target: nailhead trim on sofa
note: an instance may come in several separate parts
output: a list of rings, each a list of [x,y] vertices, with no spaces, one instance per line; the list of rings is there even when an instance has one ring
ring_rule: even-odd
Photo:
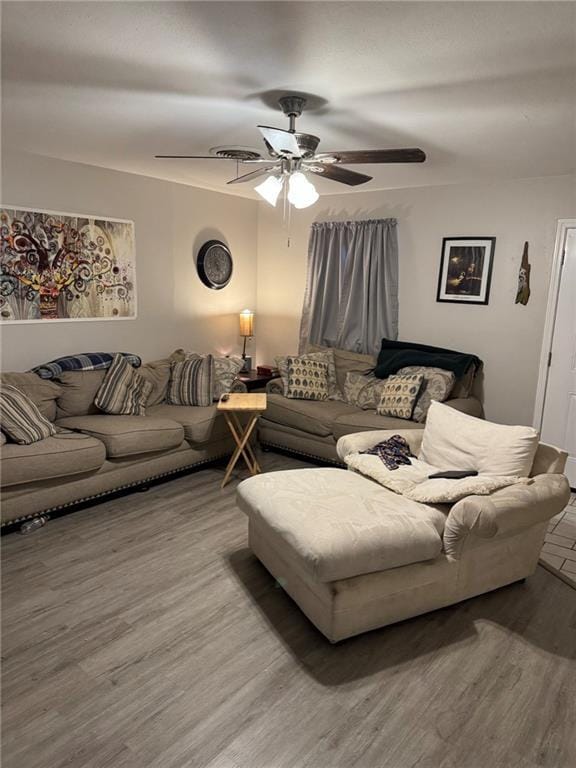
[[[10,527],[36,517],[58,511],[111,495],[130,488],[139,486],[166,477],[194,468],[217,461],[230,455],[228,451],[216,456],[199,461],[191,464],[158,474],[104,491],[100,493],[80,498],[73,501],[51,507],[31,514],[5,521],[1,523],[1,528]]]

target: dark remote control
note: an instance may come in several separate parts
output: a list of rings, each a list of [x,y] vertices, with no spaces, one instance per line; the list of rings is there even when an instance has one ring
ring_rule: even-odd
[[[442,478],[451,479],[461,479],[467,477],[477,476],[478,472],[475,470],[445,470],[447,471],[442,471],[429,475],[429,479],[438,479]]]

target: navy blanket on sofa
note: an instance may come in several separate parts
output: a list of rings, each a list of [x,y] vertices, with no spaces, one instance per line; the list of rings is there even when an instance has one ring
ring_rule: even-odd
[[[462,377],[472,365],[478,371],[482,365],[482,360],[474,355],[437,347],[409,342],[393,341],[386,339],[382,339],[381,348],[374,371],[375,377],[383,379],[398,372],[401,368],[409,366],[420,366],[435,367],[454,372],[457,379]]]

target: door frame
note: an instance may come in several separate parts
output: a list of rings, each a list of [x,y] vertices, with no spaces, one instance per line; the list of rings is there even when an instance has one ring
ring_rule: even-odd
[[[558,219],[557,228],[548,294],[543,336],[540,358],[538,380],[535,401],[533,420],[533,425],[537,430],[541,430],[543,419],[549,370],[549,359],[552,347],[561,279],[563,260],[563,247],[568,229],[576,228],[576,219]]]

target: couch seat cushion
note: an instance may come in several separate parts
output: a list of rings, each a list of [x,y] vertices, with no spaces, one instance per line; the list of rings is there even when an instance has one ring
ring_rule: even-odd
[[[442,548],[442,536],[446,515],[437,508],[412,501],[380,487],[372,481],[346,470],[321,468],[273,472],[248,479],[239,485],[237,495],[239,506],[260,529],[278,545],[279,551],[287,549],[298,558],[304,567],[317,581],[329,582],[433,559],[440,555]]]
[[[339,401],[310,401],[286,398],[282,395],[268,394],[267,399],[267,408],[264,414],[267,420],[283,425],[292,427],[311,434],[322,436],[327,436],[333,433],[332,425],[336,417],[347,414],[361,413],[358,408]]]
[[[336,440],[345,435],[363,431],[378,430],[392,430],[423,429],[423,425],[410,420],[380,415],[373,410],[360,410],[356,409],[355,413],[338,416],[335,420],[333,428],[333,433]]]
[[[178,423],[183,426],[185,439],[192,444],[199,444],[221,439],[231,434],[222,414],[217,411],[216,405],[204,406],[188,406],[161,404],[147,408],[147,416],[156,418],[169,419]]]
[[[106,457],[105,446],[99,440],[84,434],[70,433],[55,435],[29,445],[19,445],[11,442],[3,445],[1,451],[1,483],[3,487],[35,482],[96,471],[104,464]]]
[[[58,426],[88,434],[102,441],[106,448],[107,457],[114,458],[171,449],[179,445],[184,440],[184,432],[182,426],[174,421],[168,419],[152,418],[145,416],[99,415],[62,418],[57,422]]]

